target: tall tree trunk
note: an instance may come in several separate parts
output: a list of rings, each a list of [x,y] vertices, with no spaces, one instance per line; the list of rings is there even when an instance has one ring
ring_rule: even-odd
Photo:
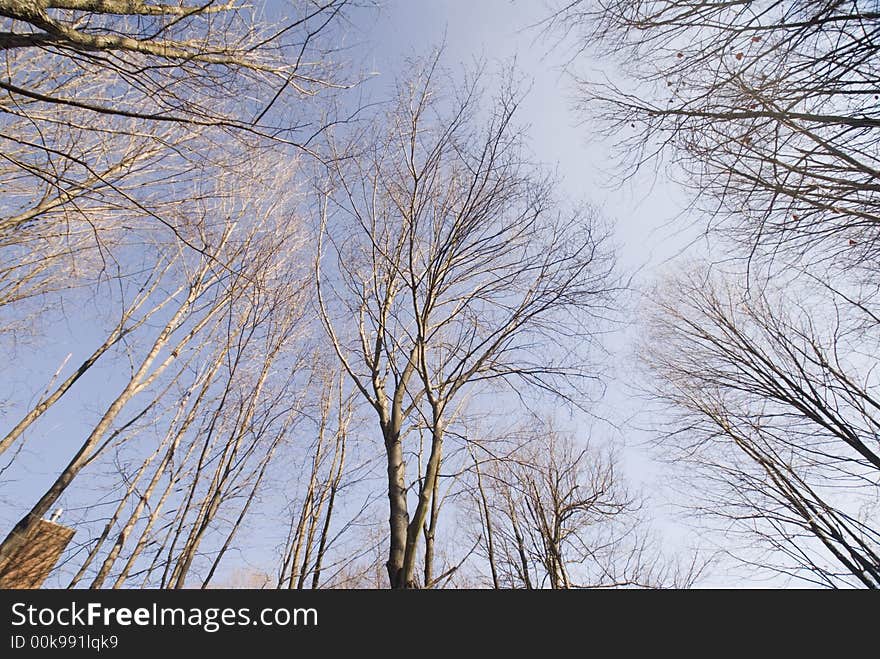
[[[489,563],[492,578],[493,588],[498,589],[500,588],[495,555],[494,542],[494,536],[487,497],[483,486],[482,477],[477,456],[473,455],[478,491],[480,495],[482,511],[482,515],[484,519],[487,543],[487,559]]]
[[[340,483],[344,464],[344,436],[343,434],[342,445],[342,451],[336,473],[332,478],[326,512],[319,540],[319,544],[316,556],[312,582],[312,589],[318,588],[324,555],[326,550],[330,527],[335,501],[336,494]]]
[[[529,590],[533,589],[530,576],[528,556],[523,536],[517,521],[517,512],[514,507],[512,502],[508,499],[508,513],[515,538],[517,551],[520,562],[521,575],[525,588]]]
[[[327,546],[331,522],[337,492],[340,485],[345,465],[347,430],[350,422],[352,409],[349,402],[346,410],[343,398],[343,380],[339,377],[338,421],[334,456],[330,471],[329,482],[329,495],[326,511],[317,549],[311,587],[316,590],[319,586],[320,578],[323,561]]]
[[[399,432],[388,431],[385,439],[388,485],[390,536],[389,557],[386,565],[391,589],[401,589],[413,586],[404,572],[404,567],[409,521],[406,496],[405,465]]]
[[[425,529],[424,584],[425,588],[431,588],[434,580],[433,574],[434,547],[436,531],[439,515],[439,498],[438,494],[439,484],[439,479],[435,477],[431,497],[431,511],[430,520]]]

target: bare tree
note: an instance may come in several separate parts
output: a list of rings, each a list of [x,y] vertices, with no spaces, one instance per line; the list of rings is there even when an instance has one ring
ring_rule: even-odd
[[[140,327],[172,301],[172,297],[167,297],[157,303],[140,316],[136,315],[144,305],[153,298],[158,286],[163,282],[164,276],[174,266],[175,255],[171,254],[170,261],[157,263],[154,270],[136,293],[134,299],[122,310],[119,319],[106,338],[69,376],[55,386],[58,373],[53,376],[45,392],[4,437],[0,441],[0,455],[6,451],[44,414],[64,396],[98,361],[102,356]],[[63,363],[59,373],[65,367]]]
[[[699,271],[675,282],[659,303],[652,336],[647,340],[646,359],[658,378],[657,394],[672,414],[662,444],[685,462],[702,510],[722,520],[729,534],[732,525],[749,540],[757,538],[764,553],[747,561],[831,588],[847,584],[880,588],[880,527],[877,523],[877,478],[880,467],[880,401],[877,396],[875,336],[878,315],[875,302],[855,302],[846,292],[824,285],[811,297],[794,298],[790,288],[746,286]]]
[[[290,278],[297,269],[286,260],[297,243],[295,222],[277,217],[281,200],[269,183],[269,197],[245,200],[228,190],[239,192],[242,179],[229,177],[213,182],[217,187],[213,205],[202,209],[212,220],[196,225],[206,244],[214,244],[210,255],[189,253],[175,240],[168,247],[178,255],[172,268],[164,268],[166,280],[148,303],[159,318],[158,327],[142,327],[140,341],[132,342],[131,372],[69,463],[40,499],[10,532],[0,549],[0,565],[26,540],[31,528],[60,498],[78,475],[116,440],[131,439],[125,430],[156,408],[166,393],[198,363],[200,343],[225,338],[220,344],[230,349],[246,335],[250,338],[258,335],[253,327],[276,322],[280,336],[287,337],[298,314],[282,315],[282,309],[296,310],[297,291]],[[132,414],[123,424],[119,421],[135,406],[140,394],[153,392],[152,400]],[[240,223],[232,213],[255,213],[250,222]],[[231,318],[243,318],[244,328],[252,328],[249,334],[230,322]],[[118,328],[110,334],[111,344],[119,332]],[[278,348],[264,352],[274,357]],[[24,418],[33,423],[33,412]],[[287,306],[280,304],[279,299],[290,301]],[[252,185],[257,181],[251,177],[246,181]],[[182,207],[179,212],[186,213],[191,208]]]
[[[353,394],[346,394],[342,374],[331,372],[322,379],[316,442],[311,446],[307,480],[304,490],[292,510],[297,512],[291,516],[288,535],[278,571],[277,587],[302,589],[307,585],[314,589],[319,587],[325,557],[334,539],[331,535],[331,526],[337,506],[346,466],[346,449],[353,412]]]
[[[766,552],[748,561],[827,586],[850,585],[877,587],[876,470],[878,465],[875,408],[877,252],[878,62],[880,16],[870,4],[847,0],[800,3],[749,1],[628,2],[583,0],[566,4],[549,21],[584,43],[587,36],[619,64],[624,76],[611,83],[582,82],[583,104],[607,120],[631,166],[666,157],[695,193],[695,207],[707,212],[711,254],[748,263],[722,279],[711,269],[673,278],[656,314],[654,335],[644,353],[656,378],[656,393],[674,420],[665,428],[663,444],[689,465],[690,493],[709,498],[704,511],[731,521]]]
[[[188,5],[107,0],[2,0],[0,15],[9,20],[9,31],[0,33],[0,46],[16,64],[39,55],[52,57],[68,66],[61,70],[44,70],[14,65],[5,69],[0,87],[6,91],[10,108],[21,101],[71,107],[90,113],[196,125],[223,125],[257,129],[285,90],[307,95],[330,83],[322,75],[328,64],[310,56],[316,36],[340,13],[347,0],[292,3],[291,13],[274,22],[258,18],[254,7],[237,1]],[[256,106],[229,106],[245,89],[260,100]],[[115,82],[112,93],[106,83],[111,77]]]
[[[201,182],[247,164],[251,152],[279,147],[285,160],[293,157],[287,145],[303,150],[318,129],[320,111],[304,102],[321,90],[336,86],[330,52],[319,47],[320,35],[339,18],[348,0],[297,1],[275,20],[250,5],[236,3],[191,5],[143,2],[58,0],[4,0],[0,5],[0,48],[6,57],[0,83],[0,173],[5,193],[0,206],[0,306],[33,299],[32,311],[47,306],[46,292],[63,291],[110,275],[132,241],[131,230],[155,225],[171,233],[186,246],[207,255],[212,252],[175,212],[179,203],[195,203]],[[18,303],[12,319],[24,317],[22,305]],[[247,135],[246,144],[235,139]]]
[[[520,394],[529,386],[559,392],[563,381],[584,377],[584,360],[577,350],[589,341],[592,320],[607,307],[614,284],[610,277],[611,264],[595,217],[591,212],[566,214],[555,201],[551,181],[527,161],[521,137],[513,123],[517,102],[513,88],[506,86],[483,121],[480,116],[481,98],[476,80],[456,94],[441,94],[435,58],[415,64],[416,75],[401,84],[391,109],[368,132],[356,136],[360,155],[332,167],[329,184],[323,188],[320,254],[316,267],[321,316],[336,354],[361,395],[377,413],[387,464],[390,542],[387,572],[392,588],[416,587],[417,546],[430,514],[442,460],[445,430],[465,389],[476,385],[507,384]],[[407,472],[407,435],[420,426],[431,436],[414,484]],[[564,336],[572,351],[551,350]],[[413,486],[414,508],[407,500]]]
[[[553,589],[682,586],[689,585],[697,574],[681,575],[660,553],[650,535],[646,521],[641,516],[641,502],[626,490],[614,454],[576,441],[534,420],[529,428],[507,438],[514,448],[502,456],[482,450],[478,442],[474,449],[475,500],[480,526],[480,550],[487,561],[495,588],[549,588]]]
[[[297,1],[267,10],[238,2],[197,4],[75,0],[0,0],[0,46],[5,58],[0,81],[0,274],[0,333],[19,330],[57,301],[68,304],[79,291],[116,291],[105,301],[110,322],[103,341],[70,368],[66,360],[0,443],[0,452],[20,447],[33,429],[101,360],[129,361],[131,377],[111,396],[82,445],[51,486],[0,545],[0,569],[37,520],[66,493],[83,471],[112,453],[123,481],[115,510],[81,548],[86,554],[69,585],[89,577],[93,587],[155,577],[140,557],[149,547],[154,559],[166,551],[169,570],[162,578],[166,585],[183,586],[210,533],[217,540],[202,579],[207,586],[238,535],[271,470],[272,458],[289,440],[304,397],[298,394],[304,302],[309,292],[296,258],[299,223],[291,214],[296,187],[288,176],[327,120],[309,98],[336,85],[336,67],[325,33],[339,20],[349,0]],[[162,511],[171,505],[174,519],[169,525]],[[204,444],[193,441],[196,430],[205,431]],[[256,200],[268,188],[279,195]],[[228,526],[220,513],[234,516]],[[180,502],[181,491],[193,494]]]
[[[833,263],[876,263],[878,240],[876,203],[878,158],[878,40],[880,15],[868,4],[852,0],[824,0],[806,3],[707,0],[654,2],[605,0],[578,0],[564,5],[550,22],[576,36],[578,46],[594,45],[625,73],[619,84],[582,81],[584,109],[596,110],[610,121],[610,131],[620,137],[620,155],[634,166],[654,156],[664,155],[685,173],[680,179],[702,196],[701,204],[713,213],[722,228],[750,241],[759,253],[779,250]]]

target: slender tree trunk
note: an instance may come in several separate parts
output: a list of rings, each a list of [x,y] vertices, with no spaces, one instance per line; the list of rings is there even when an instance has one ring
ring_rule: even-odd
[[[180,589],[184,587],[187,575],[195,557],[204,534],[216,514],[223,499],[227,472],[237,453],[238,445],[241,439],[241,434],[237,434],[234,446],[225,448],[211,481],[208,493],[199,507],[198,513],[177,561],[169,583],[171,588]]]
[[[290,573],[287,583],[288,589],[294,589],[301,570],[300,560],[305,534],[306,521],[311,512],[312,502],[314,495],[314,483],[310,482],[309,488],[306,494],[294,534],[289,555],[289,559]],[[282,568],[287,569],[286,565]]]
[[[172,537],[167,553],[160,584],[164,589],[170,583],[169,579],[173,564],[175,571],[177,566],[173,559],[175,547],[184,531],[186,518],[194,503],[193,501],[206,463],[211,452],[218,440],[219,433],[218,426],[220,415],[230,393],[230,380],[239,364],[240,354],[234,361],[231,371],[225,383],[222,396],[210,415],[210,420],[202,433],[204,437],[191,481],[187,488],[187,492],[184,502],[178,509],[178,513],[172,525],[176,527],[168,535]],[[195,440],[191,445],[190,450],[196,445]],[[162,548],[167,542],[167,536]]]
[[[425,588],[431,588],[433,584],[433,574],[434,546],[436,530],[439,516],[439,498],[438,494],[439,486],[439,479],[435,477],[431,498],[431,509],[430,520],[425,529],[425,547],[424,582]]]
[[[474,454],[474,463],[477,480],[477,487],[480,495],[483,517],[485,521],[485,527],[487,543],[487,559],[489,563],[492,578],[493,588],[498,589],[500,588],[497,569],[494,545],[494,536],[487,497],[483,486],[482,477],[477,457]]]
[[[342,442],[340,459],[337,469],[330,486],[329,498],[327,504],[327,508],[322,529],[320,536],[313,574],[312,585],[312,589],[318,588],[324,555],[326,550],[331,520],[334,508],[336,494],[340,483],[344,465],[345,451],[344,441],[344,434],[340,442]]]
[[[305,573],[307,558],[300,559],[307,537],[307,523],[315,516],[314,508],[317,495],[320,462],[323,455],[329,409],[329,400],[325,392],[325,398],[318,433],[318,438],[312,459],[309,482],[288,554],[289,558],[282,567],[282,575],[289,563],[291,571],[287,583],[288,589],[299,588]]]
[[[529,570],[529,561],[522,533],[517,520],[517,514],[512,502],[508,501],[509,514],[517,546],[517,550],[520,562],[521,575],[526,589],[533,590]]]
[[[148,485],[127,522],[119,534],[114,545],[102,564],[101,568],[89,588],[96,589],[102,586],[125,544],[131,532],[139,520],[163,474],[173,458],[179,446],[180,440],[194,417],[194,413],[190,413],[183,427],[174,432],[174,440],[165,455],[162,462],[154,473]],[[160,501],[156,511],[160,510],[164,500],[164,496]],[[136,553],[131,557],[136,559]],[[149,525],[153,524],[151,518]]]
[[[192,454],[197,443],[193,440],[189,445],[178,468],[169,474],[169,479],[156,504],[152,506],[145,526],[140,535],[139,539],[127,560],[122,570],[114,582],[112,589],[121,588],[133,567],[135,562],[149,542],[150,533],[161,515],[165,503],[173,491],[176,484],[181,480],[184,468]],[[161,468],[155,475],[152,483],[153,487],[160,482],[161,476],[170,464],[181,439],[187,428],[183,428],[176,435],[175,444],[170,450]],[[141,497],[138,505],[141,510],[145,507],[152,495],[152,489],[148,488]],[[129,522],[132,529],[140,512],[130,518]],[[201,393],[206,393],[207,384]],[[198,405],[194,405],[193,410],[197,409]],[[152,567],[147,576],[152,572]]]
[[[259,470],[252,488],[233,526],[214,560],[210,569],[202,584],[201,588],[206,589],[222,559],[230,546],[248,511],[254,499],[265,474],[267,468],[272,459],[276,449],[284,434],[279,433],[259,465]]]
[[[209,494],[197,517],[171,579],[174,589],[183,588],[188,573],[204,535],[224,501],[228,484],[234,480],[235,463],[243,443],[246,433],[250,430],[267,377],[270,373],[272,364],[280,349],[280,345],[267,357],[253,390],[249,394],[249,401],[246,411],[237,420],[232,430],[234,434],[225,447],[209,489]]]

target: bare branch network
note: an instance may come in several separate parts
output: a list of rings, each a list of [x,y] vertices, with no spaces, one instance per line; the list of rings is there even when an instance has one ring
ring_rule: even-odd
[[[402,62],[393,89],[349,90],[362,77],[343,46],[362,9],[345,0],[298,0],[285,4],[139,2],[132,0],[0,0],[0,348],[13,368],[0,390],[0,500],[5,524],[0,551],[0,579],[22,579],[16,556],[37,556],[46,516],[62,516],[64,545],[47,546],[26,583],[79,588],[417,588],[474,587],[539,589],[690,587],[718,564],[781,583],[880,588],[880,278],[880,97],[880,17],[873,4],[854,0],[793,3],[780,0],[576,0],[560,4],[538,28],[569,52],[582,126],[610,140],[621,184],[650,167],[693,195],[677,224],[701,228],[700,256],[670,261],[663,276],[631,288],[615,257],[613,228],[602,218],[616,213],[574,199],[533,153],[516,70],[445,68],[443,49]],[[668,552],[651,514],[668,484],[686,512],[685,540],[707,544]],[[641,450],[646,431],[665,487],[655,493],[629,485],[625,455]],[[615,383],[611,423],[595,413],[615,359],[629,381]],[[624,291],[642,306],[629,325],[638,354],[625,363],[623,341]]]
[[[704,223],[710,255],[651,292],[654,331],[643,342],[643,354],[653,381],[648,387],[658,405],[660,450],[687,466],[683,487],[699,496],[694,508],[718,522],[726,535],[742,534],[736,560],[822,586],[880,587],[880,527],[877,522],[878,452],[877,312],[880,125],[878,86],[880,17],[873,3],[845,0],[799,3],[756,1],[616,2],[570,2],[550,19],[549,29],[562,28],[579,41],[588,35],[629,74],[623,81],[581,80],[583,109],[605,116],[607,131],[617,133],[625,172],[661,162],[694,193],[691,215]]]

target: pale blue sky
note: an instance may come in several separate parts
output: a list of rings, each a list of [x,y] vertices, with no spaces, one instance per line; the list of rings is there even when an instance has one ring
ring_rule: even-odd
[[[613,165],[608,142],[603,142],[583,116],[574,111],[575,92],[570,73],[585,75],[614,74],[614,70],[584,54],[566,71],[572,52],[569,44],[558,44],[538,26],[549,13],[547,0],[382,0],[381,10],[358,10],[353,17],[358,27],[350,36],[353,60],[377,76],[368,86],[382,91],[382,82],[407,73],[401,66],[408,57],[425,55],[434,47],[445,44],[442,61],[453,73],[484,60],[491,68],[505,65],[514,59],[530,90],[520,108],[519,120],[529,125],[530,144],[538,159],[559,168],[565,195],[597,205],[616,226],[622,264],[631,269],[656,266],[679,251],[689,240],[667,228],[683,206],[676,187],[654,180],[653,172],[647,172],[619,190],[609,185],[609,171]]]

